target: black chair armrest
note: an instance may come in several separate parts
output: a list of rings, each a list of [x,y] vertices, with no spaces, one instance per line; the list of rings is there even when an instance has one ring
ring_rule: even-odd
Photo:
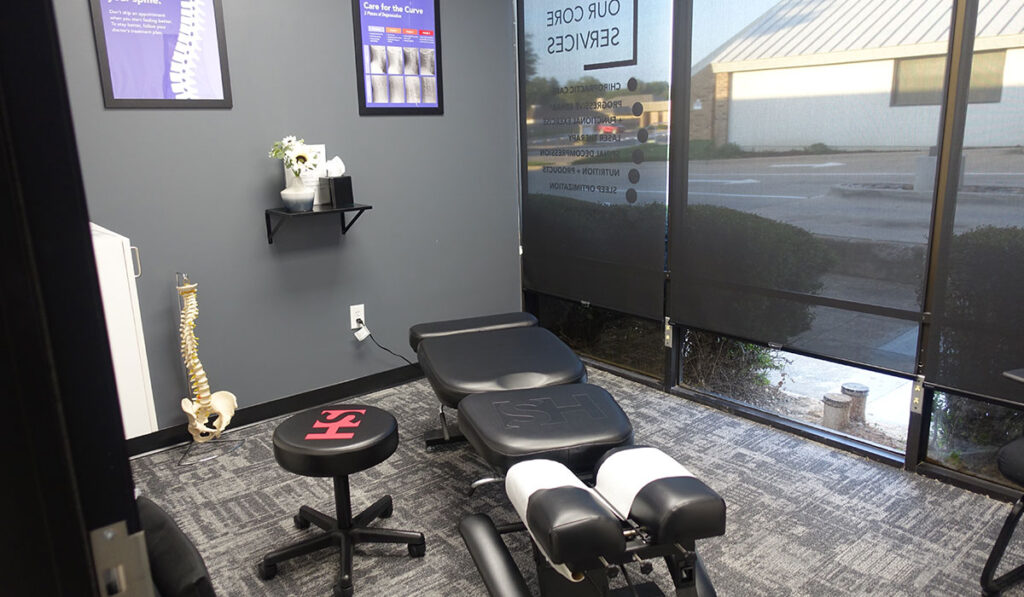
[[[205,564],[197,549],[175,522],[163,509],[144,496],[140,496],[136,501],[142,528],[145,534],[145,539],[153,582],[162,597],[215,597],[215,593]]]

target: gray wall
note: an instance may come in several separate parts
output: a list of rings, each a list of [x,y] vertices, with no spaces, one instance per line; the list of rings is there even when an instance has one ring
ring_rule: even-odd
[[[348,305],[365,303],[367,323],[379,342],[414,359],[406,340],[407,328],[415,322],[520,308],[518,245],[518,166],[513,3],[508,1],[441,0],[441,23],[445,116],[358,117],[350,1],[341,0],[222,0],[234,106],[231,110],[105,110],[103,104],[88,0],[55,0],[60,37],[91,220],[126,236],[141,249],[143,276],[137,281],[159,424],[162,429],[186,421],[178,406],[187,389],[177,347],[177,307],[173,273],[184,270],[198,285],[200,355],[214,390],[231,390],[245,407],[405,365],[368,342],[358,344],[348,329]],[[263,209],[279,206],[283,180],[281,163],[266,156],[272,142],[288,133],[327,145],[328,156],[341,155],[353,177],[356,202],[373,205],[343,238],[336,218],[324,216],[289,222],[268,246]]]

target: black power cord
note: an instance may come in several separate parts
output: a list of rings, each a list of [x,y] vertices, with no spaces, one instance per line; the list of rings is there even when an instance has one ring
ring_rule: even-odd
[[[403,356],[383,346],[378,342],[365,324],[362,319],[357,319],[355,322],[367,331],[369,337],[377,347],[401,359],[411,366],[414,364]]]

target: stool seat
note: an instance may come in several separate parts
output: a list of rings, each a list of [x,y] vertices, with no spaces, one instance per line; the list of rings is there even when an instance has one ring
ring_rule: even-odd
[[[372,467],[384,461],[395,452],[399,441],[397,422],[391,414],[376,407],[363,405],[336,404],[306,411],[293,416],[279,425],[273,434],[274,456],[281,467],[290,472],[304,476],[327,477],[352,474]]]
[[[589,384],[569,384],[543,388],[474,394],[463,399],[459,408],[459,427],[474,448],[492,465],[503,471],[523,460],[539,458],[558,461],[576,473],[591,473],[600,458],[611,448],[633,445],[633,431],[629,419],[611,395],[605,389]]]
[[[586,370],[578,356],[551,332],[539,327],[521,327],[426,338],[418,343],[417,356],[425,374],[443,405],[459,409],[461,400],[471,394],[542,387],[586,381]]]

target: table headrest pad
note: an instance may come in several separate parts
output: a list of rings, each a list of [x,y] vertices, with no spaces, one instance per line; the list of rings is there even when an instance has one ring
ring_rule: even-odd
[[[537,319],[531,314],[523,312],[511,312],[499,314],[451,320],[422,323],[412,326],[409,331],[409,343],[413,351],[417,350],[420,342],[425,339],[435,337],[521,327],[530,327],[538,325]]]

